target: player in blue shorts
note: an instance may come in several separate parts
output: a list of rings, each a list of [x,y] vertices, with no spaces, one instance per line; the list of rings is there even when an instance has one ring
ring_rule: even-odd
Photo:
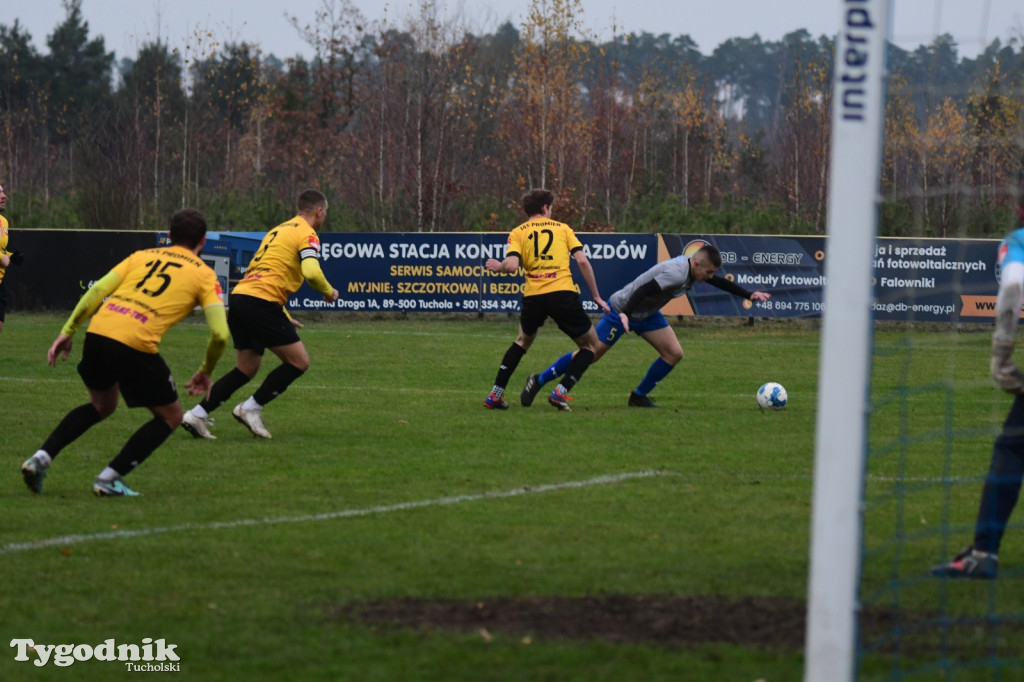
[[[596,328],[598,343],[595,350],[594,363],[623,336],[631,331],[637,334],[658,351],[659,357],[650,366],[644,378],[629,397],[628,405],[638,407],[658,407],[648,395],[683,357],[683,351],[675,334],[660,309],[672,299],[685,295],[696,282],[705,282],[723,290],[749,300],[763,301],[770,299],[770,294],[760,291],[750,292],[731,281],[713,274],[721,265],[721,254],[715,245],[705,245],[690,257],[682,256],[657,264],[615,293],[608,300],[611,310],[602,317]],[[543,373],[530,375],[521,394],[521,405],[530,406],[542,386],[565,372],[575,352],[571,352],[562,356]]]
[[[997,577],[999,548],[1011,514],[1018,500],[1024,478],[1024,374],[1013,358],[1014,340],[1024,296],[1024,226],[1009,234],[1000,244],[997,257],[999,281],[990,370],[995,383],[1003,390],[1015,396],[1001,431],[994,443],[989,472],[984,481],[974,532],[974,544],[966,548],[949,562],[932,567],[930,573],[936,577],[990,579]],[[1016,207],[1019,224],[1024,225],[1024,196]]]

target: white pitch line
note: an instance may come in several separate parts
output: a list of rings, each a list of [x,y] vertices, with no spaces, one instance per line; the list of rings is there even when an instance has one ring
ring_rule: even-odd
[[[180,525],[129,530],[119,530],[87,534],[76,534],[30,542],[9,544],[0,548],[0,555],[10,554],[54,547],[61,547],[99,540],[109,540],[142,537],[184,531],[218,530],[244,527],[321,521],[381,514],[435,506],[444,506],[476,501],[505,498],[616,483],[630,480],[673,475],[669,472],[653,470],[598,476],[598,477],[575,481],[522,487],[506,491],[459,495],[401,503],[297,516],[288,516]]]
[[[919,477],[915,476],[907,477],[872,475],[867,476],[868,481],[887,483],[931,483],[954,484],[976,483],[984,480],[985,476],[980,474],[976,476],[960,477]]]

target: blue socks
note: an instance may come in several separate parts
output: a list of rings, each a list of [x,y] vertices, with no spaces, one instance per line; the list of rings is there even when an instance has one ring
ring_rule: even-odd
[[[634,391],[639,395],[646,395],[651,392],[660,381],[673,369],[674,365],[669,364],[659,357],[650,366],[644,378]]]
[[[659,357],[650,366],[644,378],[634,392],[640,395],[648,395],[656,386],[674,367]],[[565,373],[573,357],[573,353],[569,352],[560,357],[556,362],[539,375],[539,382],[541,386],[557,378]]]
[[[539,375],[539,384],[542,386],[548,382],[553,380],[565,373],[573,357],[573,352],[569,352],[560,357],[555,363]]]

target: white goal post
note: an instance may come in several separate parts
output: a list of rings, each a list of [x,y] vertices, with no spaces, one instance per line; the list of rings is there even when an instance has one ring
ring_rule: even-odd
[[[885,55],[890,21],[888,0],[842,0],[840,26],[835,43],[833,86],[832,138],[828,215],[827,278],[820,353],[804,682],[847,682],[854,678],[860,545],[863,527],[861,508],[864,480],[872,342],[872,261],[877,225],[886,75]]]

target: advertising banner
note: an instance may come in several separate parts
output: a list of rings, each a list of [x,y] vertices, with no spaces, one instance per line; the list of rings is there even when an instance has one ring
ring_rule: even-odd
[[[425,312],[518,313],[523,275],[496,275],[483,269],[486,258],[504,258],[506,233],[324,233],[322,238],[322,268],[342,296],[334,305],[324,303],[321,295],[305,285],[287,302],[291,309]],[[820,317],[829,258],[843,256],[829,253],[825,236],[803,236],[602,234],[580,233],[579,237],[592,264],[604,299],[662,259],[691,255],[704,242],[719,247],[724,261],[718,273],[751,291],[762,290],[773,294],[768,302],[750,303],[705,284],[696,284],[687,296],[670,302],[663,311],[669,316]],[[874,248],[874,317],[880,321],[992,322],[998,285],[995,267],[998,240],[877,238]],[[27,253],[26,265],[9,267],[5,278],[10,310],[70,310],[90,285],[131,251],[166,242],[166,233],[105,231],[18,230],[11,235],[11,246]],[[211,232],[204,256],[220,264],[226,258],[227,291],[241,279],[263,236],[262,232]],[[584,304],[591,313],[597,310],[574,265],[573,270]]]
[[[290,310],[321,310],[425,312],[519,313],[523,283],[523,273],[499,274],[485,270],[484,263],[489,258],[504,259],[507,233],[323,233],[321,237],[321,265],[326,277],[341,293],[337,302],[327,303],[320,294],[305,284],[287,303]],[[637,275],[658,262],[658,239],[656,235],[588,234],[578,234],[596,274],[602,297],[606,298]],[[574,264],[573,277],[581,288],[581,299],[587,312],[599,311]],[[220,233],[218,239],[249,243],[248,251],[252,252],[253,233]]]
[[[412,312],[519,313],[523,274],[494,274],[483,268],[486,259],[505,257],[506,233],[322,233],[321,266],[341,295],[338,301],[326,304],[321,295],[305,285],[288,301],[289,309]],[[704,283],[697,283],[687,295],[669,303],[662,312],[675,316],[729,316],[779,318],[821,317],[828,257],[843,257],[829,252],[825,236],[789,236],[578,233],[605,299],[656,263],[670,258],[691,256],[705,242],[718,246],[724,260],[718,273],[750,291],[766,291],[773,295],[767,302],[748,302]],[[874,317],[879,320],[954,322],[991,322],[997,289],[994,263],[998,241],[878,238],[874,248]],[[241,277],[263,234],[226,232],[210,236],[232,245],[232,284]],[[598,312],[574,265],[574,273],[587,312]]]
[[[961,240],[878,238],[875,245],[873,286],[875,294],[874,317],[878,320],[953,322],[983,322],[992,320],[998,284],[995,276],[996,240]],[[750,303],[703,284],[695,286],[688,299],[672,302],[664,310],[665,314],[773,317],[819,317],[823,311],[824,287],[827,281],[826,264],[829,257],[843,257],[828,253],[828,240],[824,237],[774,237],[739,235],[662,235],[667,257],[690,255],[704,243],[714,244],[722,251],[723,263],[718,273],[751,291],[762,290],[772,294],[770,301]]]
[[[825,240],[821,238],[714,235],[661,235],[665,250],[665,257],[690,256],[706,243],[716,246],[722,253],[722,265],[717,274],[730,280],[750,291],[764,291],[773,295],[770,300],[762,302],[747,301],[703,283],[693,286],[687,299],[677,299],[663,309],[664,314],[681,315],[774,317],[816,317],[821,315],[823,307]]]
[[[891,320],[986,322],[993,320],[998,286],[996,271],[997,240],[934,240],[878,239],[874,258],[875,274],[874,319]]]

